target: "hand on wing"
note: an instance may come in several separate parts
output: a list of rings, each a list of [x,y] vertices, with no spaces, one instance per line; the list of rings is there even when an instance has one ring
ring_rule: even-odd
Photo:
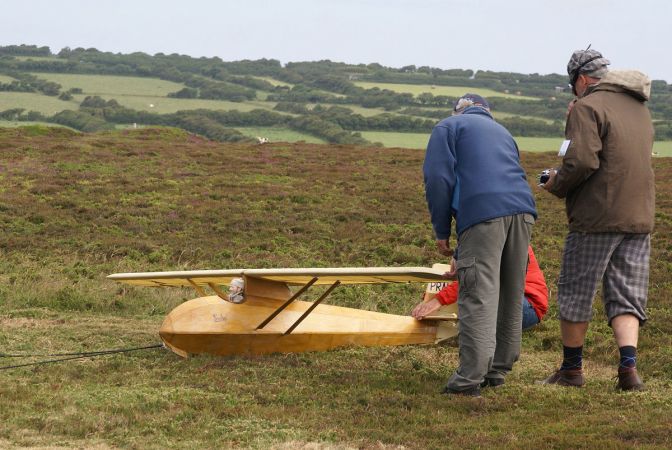
[[[457,275],[457,266],[455,258],[451,258],[450,269],[450,271],[446,271],[444,274],[445,277],[449,279],[455,279]]]
[[[419,320],[423,319],[424,317],[438,310],[442,306],[438,299],[435,298],[427,302],[423,302],[416,305],[412,312],[413,317]]]

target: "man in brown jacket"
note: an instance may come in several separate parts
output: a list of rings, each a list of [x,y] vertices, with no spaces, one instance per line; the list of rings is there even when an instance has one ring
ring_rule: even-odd
[[[607,71],[608,62],[597,50],[576,50],[568,64],[568,72],[576,99],[570,106],[566,127],[566,139],[570,141],[559,169],[550,171],[550,178],[542,187],[558,197],[565,198],[569,227],[558,285],[558,302],[563,349],[563,362],[560,368],[541,383],[580,387],[585,383],[582,368],[582,353],[585,336],[592,316],[592,302],[600,280],[603,284],[602,295],[606,313],[620,352],[617,388],[624,390],[640,390],[644,386],[636,371],[636,351],[639,327],[645,323],[649,268],[650,238],[654,222],[654,177],[651,165],[653,130],[650,114],[645,104],[650,95],[650,79],[638,71]]]

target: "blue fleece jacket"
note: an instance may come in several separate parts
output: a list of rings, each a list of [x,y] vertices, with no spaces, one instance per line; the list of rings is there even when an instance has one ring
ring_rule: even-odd
[[[432,222],[437,239],[446,239],[450,236],[452,217],[456,217],[456,230],[458,235],[471,226],[495,218],[524,213],[528,213],[537,216],[534,200],[524,172],[520,164],[518,147],[508,131],[494,120],[488,111],[478,106],[471,106],[459,115],[449,117],[438,123],[433,130],[427,148],[423,167],[426,195]]]

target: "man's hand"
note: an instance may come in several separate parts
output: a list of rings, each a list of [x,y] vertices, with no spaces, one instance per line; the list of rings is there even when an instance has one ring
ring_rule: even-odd
[[[448,240],[449,239],[437,239],[436,241],[438,249],[438,250],[442,255],[447,256],[452,256],[454,252],[450,247]]]
[[[451,268],[450,271],[446,271],[444,274],[445,277],[449,279],[455,279],[457,274],[457,266],[455,258],[451,258],[451,262],[450,264]]]
[[[427,302],[422,302],[415,306],[412,312],[412,316],[418,320],[420,320],[434,312],[438,310],[441,306],[441,304],[437,298],[435,298]]]

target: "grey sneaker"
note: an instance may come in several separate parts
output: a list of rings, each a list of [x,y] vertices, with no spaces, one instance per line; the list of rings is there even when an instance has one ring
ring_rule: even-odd
[[[475,385],[464,390],[457,390],[450,388],[447,386],[443,388],[442,394],[445,394],[453,396],[481,397],[479,385]]]
[[[581,387],[585,384],[585,381],[582,369],[559,369],[547,378],[538,382],[540,384],[554,384],[562,386]]]
[[[504,378],[491,378],[485,377],[483,382],[480,385],[481,388],[492,387],[494,388],[504,386],[505,382]]]

